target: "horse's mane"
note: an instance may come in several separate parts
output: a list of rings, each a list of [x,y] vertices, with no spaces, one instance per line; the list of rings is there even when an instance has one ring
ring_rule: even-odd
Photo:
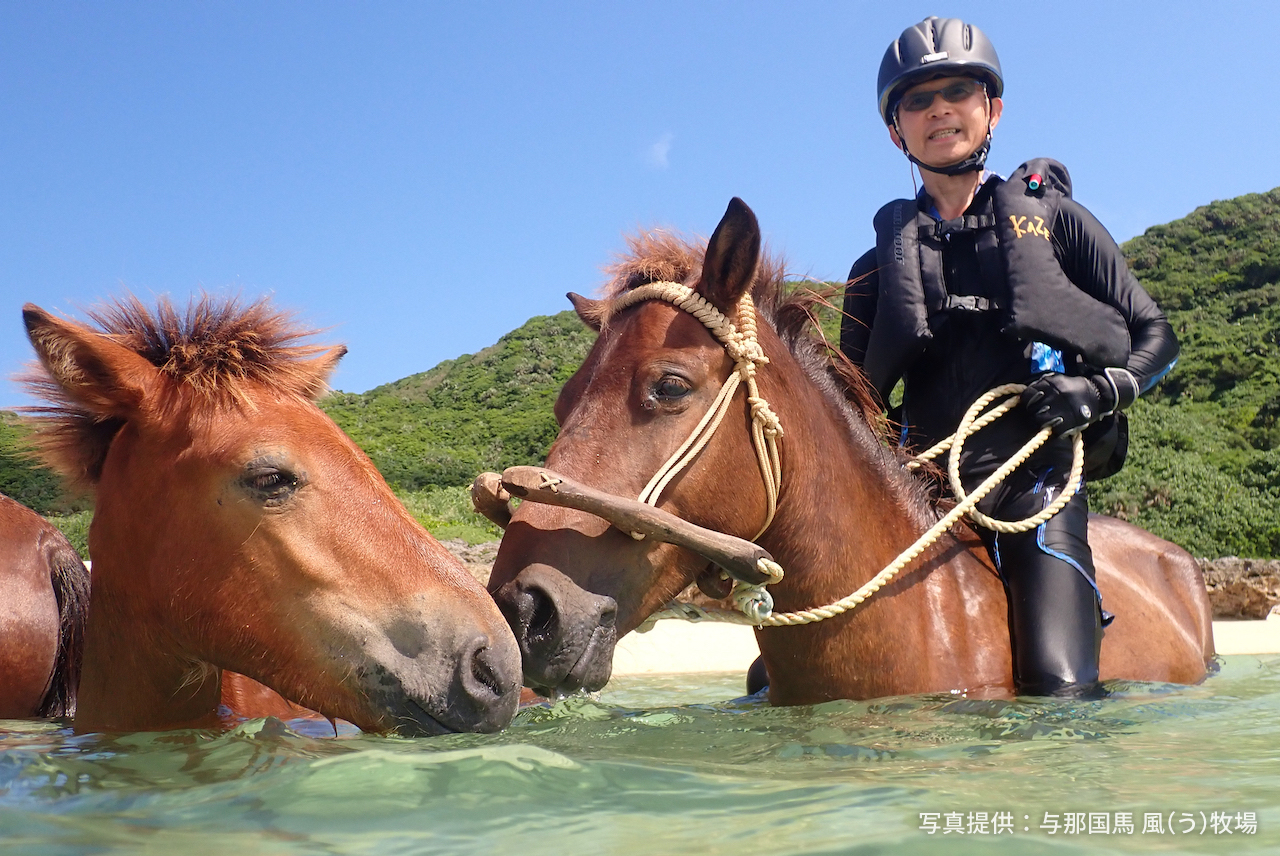
[[[814,382],[826,393],[849,406],[876,435],[888,438],[887,424],[880,416],[880,409],[871,386],[864,373],[827,340],[818,323],[819,306],[830,305],[839,288],[788,287],[784,260],[765,249],[761,254],[751,292],[756,308],[771,325]],[[699,274],[706,247],[705,239],[692,239],[666,230],[652,230],[627,237],[628,251],[604,269],[611,277],[602,290],[606,302],[648,282],[667,281],[687,283]]]
[[[844,416],[853,438],[877,447],[869,459],[880,463],[888,480],[914,499],[917,508],[931,507],[938,498],[935,486],[926,481],[934,475],[931,467],[924,467],[925,480],[907,475],[901,464],[911,455],[900,447],[890,422],[883,417],[878,399],[863,371],[826,339],[817,320],[820,307],[831,306],[843,290],[840,285],[821,288],[798,287],[786,277],[785,261],[763,249],[750,292],[759,314],[767,320],[810,379]],[[649,282],[670,281],[691,284],[700,274],[707,240],[687,237],[667,230],[653,230],[626,236],[627,250],[604,268],[609,278],[602,290],[601,322],[607,324],[611,301],[631,290]]]
[[[316,358],[332,349],[303,342],[318,332],[301,326],[291,313],[272,307],[266,297],[247,304],[235,298],[216,298],[207,294],[191,301],[181,313],[167,298],[161,296],[154,311],[131,294],[86,311],[93,324],[73,322],[83,330],[106,337],[145,358],[168,379],[166,408],[195,407],[210,409],[251,406],[251,390],[256,389],[313,399],[328,389],[325,382],[334,361]],[[36,365],[21,378],[28,390],[46,404],[22,409],[36,432],[33,443],[35,455],[74,482],[96,483],[111,440],[125,422],[121,417],[95,412],[72,398],[43,366]]]

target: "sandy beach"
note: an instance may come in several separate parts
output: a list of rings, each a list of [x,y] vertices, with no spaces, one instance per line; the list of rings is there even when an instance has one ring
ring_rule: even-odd
[[[624,675],[733,672],[744,673],[756,656],[757,651],[751,628],[741,625],[719,624],[696,624],[682,621],[669,620],[660,622],[649,633],[630,633],[618,643],[614,659],[613,675]],[[1280,653],[1280,615],[1265,620],[1217,621],[1213,623],[1216,651],[1222,655]]]

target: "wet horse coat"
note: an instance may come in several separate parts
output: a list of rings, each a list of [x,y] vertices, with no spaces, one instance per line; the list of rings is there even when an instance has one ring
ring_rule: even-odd
[[[88,571],[67,538],[37,513],[6,496],[0,495],[0,719],[10,719],[73,715],[83,650],[83,637],[89,597]]]
[[[864,379],[854,367],[837,363],[811,335],[812,304],[783,292],[778,266],[760,259],[759,229],[750,210],[735,199],[702,255],[700,248],[661,234],[639,239],[615,270],[614,295],[658,279],[685,282],[730,317],[748,287],[759,310],[759,337],[770,363],[759,370],[759,390],[782,420],[782,485],[776,518],[757,541],[787,569],[784,581],[771,587],[777,611],[795,611],[834,602],[867,581],[940,517],[922,482],[910,475],[882,431]],[[939,691],[1008,694],[1013,691],[1005,596],[1000,582],[976,536],[961,526],[857,610],[814,624],[756,631],[775,704]],[[608,677],[613,642],[702,575],[707,559],[673,545],[636,540],[586,513],[525,502],[511,517],[489,585],[521,644],[526,684],[563,690],[599,688]],[[562,429],[548,456],[546,467],[616,496],[635,497],[707,410],[733,363],[699,321],[668,304],[652,300],[613,314],[610,302],[574,298],[579,314],[601,333],[583,365],[566,385],[555,408]],[[1104,602],[1118,616],[1103,638],[1102,677],[1190,683],[1202,678],[1213,652],[1207,595],[1196,564],[1184,551],[1127,524],[1094,516],[1090,533]],[[659,506],[699,526],[750,539],[765,519],[765,495],[746,430],[748,407],[740,402],[696,460],[663,492]]]

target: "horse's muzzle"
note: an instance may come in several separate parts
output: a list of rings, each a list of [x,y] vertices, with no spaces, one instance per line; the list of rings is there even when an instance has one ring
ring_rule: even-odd
[[[407,736],[423,736],[454,732],[497,732],[510,723],[518,707],[521,686],[519,653],[510,635],[502,627],[503,633],[491,635],[477,632],[453,638],[451,656],[440,656],[438,651],[430,650],[410,659],[394,656],[377,658],[381,662],[361,674],[369,699],[381,710],[380,727]]]
[[[587,592],[555,569],[543,564],[532,564],[494,593],[494,598],[513,631],[522,657],[525,684],[539,690],[570,693],[583,689],[593,691],[603,688],[610,676],[617,635],[616,625],[617,607],[613,598]]]

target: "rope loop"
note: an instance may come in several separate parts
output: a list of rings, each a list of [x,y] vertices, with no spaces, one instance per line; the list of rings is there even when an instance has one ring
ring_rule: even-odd
[[[736,584],[730,596],[738,611],[703,608],[673,601],[641,623],[642,633],[660,619],[712,620],[768,626],[791,626],[824,620],[847,612],[866,600],[912,562],[966,514],[979,525],[1007,534],[1033,529],[1061,510],[1080,488],[1083,471],[1083,442],[1079,433],[1073,436],[1073,462],[1067,484],[1057,498],[1038,514],[1020,521],[1000,521],[978,512],[975,505],[1048,440],[1052,429],[1043,428],[971,493],[965,494],[958,469],[964,440],[1016,407],[1023,384],[1004,384],[981,396],[967,411],[954,434],[917,456],[908,469],[948,451],[948,477],[958,504],[876,576],[852,594],[832,604],[798,612],[773,614],[773,599],[764,586],[782,580],[782,567],[762,558],[758,564],[771,580],[761,585]],[[781,467],[777,439],[783,435],[781,422],[757,389],[757,367],[769,363],[757,339],[755,308],[749,293],[744,293],[734,311],[737,325],[692,288],[675,282],[652,282],[633,289],[616,300],[615,312],[649,299],[663,300],[687,312],[705,325],[724,347],[735,365],[712,405],[689,436],[654,475],[638,499],[655,507],[664,489],[705,447],[724,418],[738,385],[745,382],[752,423],[751,435],[766,492],[766,519],[755,539],[765,532],[775,516],[781,484]],[[985,409],[1000,396],[1009,396],[989,410]]]
[[[959,461],[965,440],[1018,406],[1018,396],[1025,387],[1020,384],[1006,384],[997,387],[980,397],[966,412],[955,433],[919,455],[907,465],[909,469],[948,451],[948,476],[958,502],[948,513],[867,583],[851,594],[832,604],[789,613],[771,613],[772,601],[749,600],[747,592],[758,588],[763,593],[765,585],[736,587],[731,597],[737,610],[708,609],[674,601],[648,619],[680,618],[691,621],[709,620],[733,623],[751,623],[758,627],[799,625],[817,622],[840,615],[855,608],[881,589],[898,573],[913,562],[966,514],[979,525],[1005,533],[1016,533],[1034,529],[1060,511],[1078,491],[1082,482],[1084,457],[1083,440],[1079,433],[1073,434],[1073,462],[1067,482],[1058,497],[1038,514],[1018,521],[1002,521],[978,512],[975,506],[1052,436],[1052,429],[1044,427],[971,493],[966,493],[960,480]],[[985,409],[1002,396],[1008,396],[990,409]]]
[[[773,560],[765,557],[760,557],[757,561],[757,570],[769,577],[768,584],[776,584],[782,580],[784,576],[784,571],[780,564]]]

